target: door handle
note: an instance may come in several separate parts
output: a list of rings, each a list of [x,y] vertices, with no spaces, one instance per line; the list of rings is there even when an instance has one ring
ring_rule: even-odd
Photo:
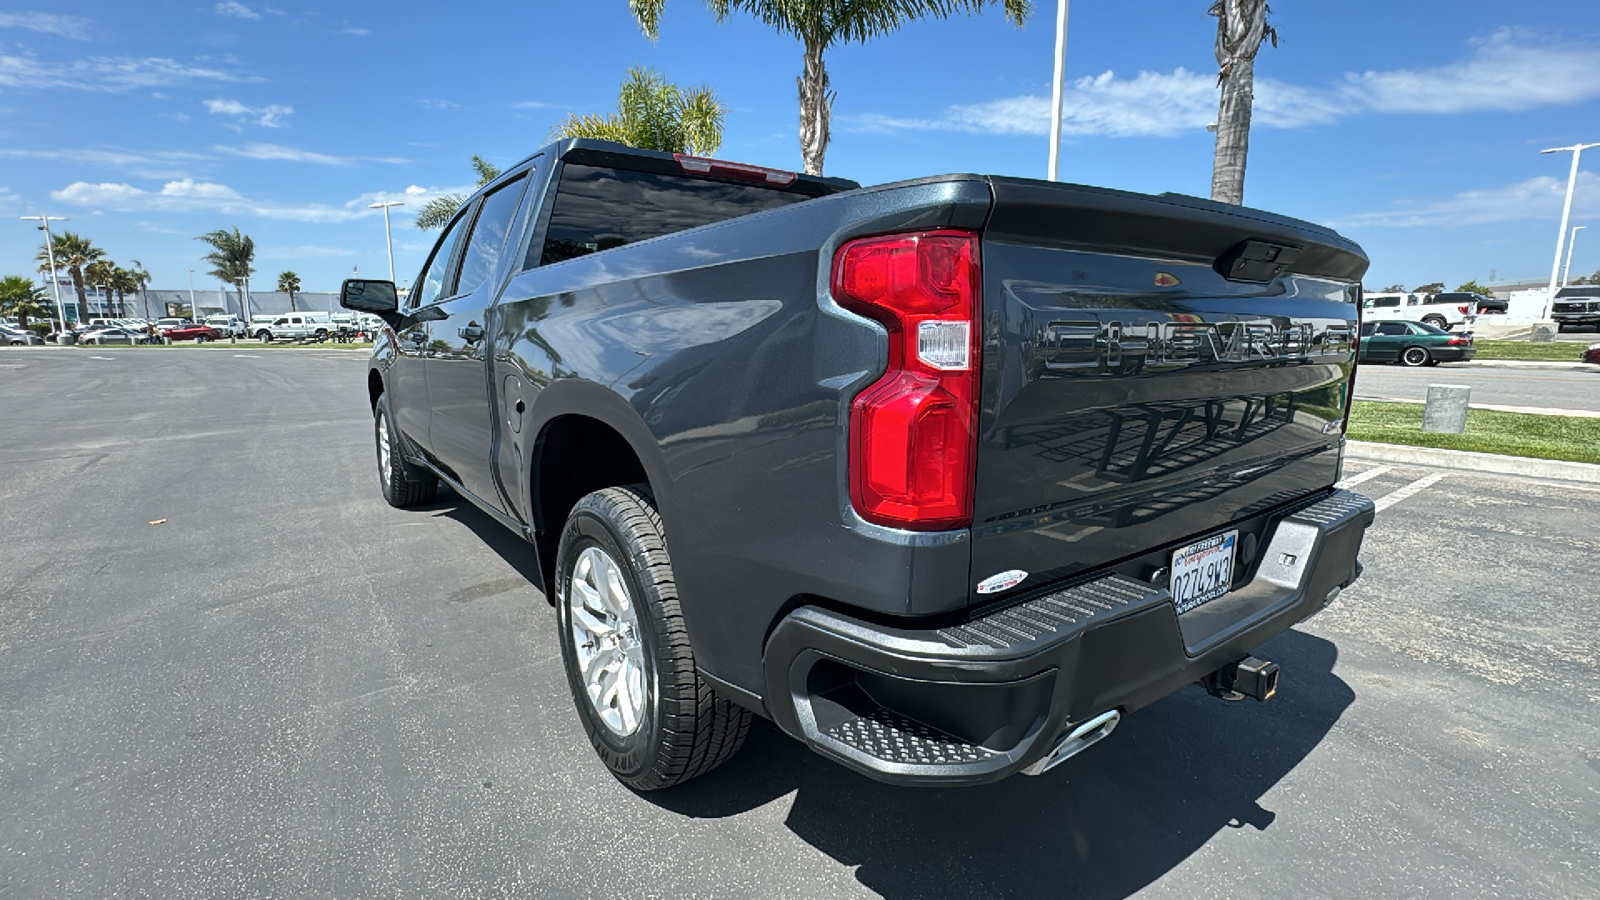
[[[415,329],[407,333],[407,339],[413,343],[420,344],[427,342],[427,334],[425,330],[421,329]]]
[[[459,337],[469,343],[473,343],[482,340],[484,336],[484,332],[483,328],[474,324],[470,324],[459,329],[458,332]]]

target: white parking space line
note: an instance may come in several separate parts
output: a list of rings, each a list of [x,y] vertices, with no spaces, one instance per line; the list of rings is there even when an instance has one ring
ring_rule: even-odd
[[[108,361],[115,359],[111,357],[95,356],[91,356],[90,359]]]
[[[1426,489],[1441,480],[1447,477],[1448,473],[1441,472],[1426,476],[1385,495],[1375,501],[1375,506],[1378,511],[1384,510]]]
[[[1347,489],[1363,483],[1391,471],[1393,467],[1386,465],[1380,465],[1352,476],[1336,483],[1335,488]]]
[[[258,359],[262,357],[256,355],[234,354],[234,358]]]

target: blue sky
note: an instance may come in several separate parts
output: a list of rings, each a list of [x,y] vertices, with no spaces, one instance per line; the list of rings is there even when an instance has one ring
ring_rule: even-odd
[[[10,4],[0,10],[0,274],[32,273],[38,234],[16,215],[60,214],[119,261],[142,260],[159,288],[183,288],[190,266],[207,289],[198,233],[235,225],[256,239],[259,290],[286,268],[300,273],[306,290],[331,290],[356,267],[367,276],[386,275],[382,215],[365,207],[378,199],[420,200],[471,187],[470,154],[505,165],[531,154],[569,111],[606,112],[629,65],[650,65],[678,84],[710,84],[729,108],[722,158],[798,169],[796,79],[801,63],[798,43],[739,15],[719,25],[697,0],[669,2],[657,44],[642,38],[623,0],[503,3],[482,10],[406,0],[330,4],[280,1]],[[1245,202],[1333,226],[1360,242],[1374,260],[1368,286],[1548,276],[1571,155],[1539,155],[1542,148],[1600,140],[1600,4],[1530,0],[1519,3],[1277,0],[1273,9],[1281,46],[1262,49]],[[836,48],[828,58],[837,100],[826,172],[870,184],[947,172],[1044,176],[1055,4],[1039,1],[1032,20],[1019,30],[998,14],[914,24],[875,43]],[[1143,192],[1208,193],[1217,96],[1208,1],[1077,2],[1070,21],[1063,179]],[[398,280],[409,283],[432,242],[399,207],[394,220]],[[1572,224],[1600,225],[1600,147],[1585,156]],[[1573,272],[1600,270],[1600,226],[1578,237]]]

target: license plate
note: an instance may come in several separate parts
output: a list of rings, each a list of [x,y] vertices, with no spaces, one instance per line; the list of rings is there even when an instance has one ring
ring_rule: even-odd
[[[1227,593],[1231,585],[1238,531],[1231,531],[1204,539],[1176,550],[1172,556],[1170,590],[1179,613],[1186,612]]]

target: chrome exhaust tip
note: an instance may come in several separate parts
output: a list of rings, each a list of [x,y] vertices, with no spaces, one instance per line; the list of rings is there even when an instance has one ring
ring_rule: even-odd
[[[1040,775],[1079,753],[1108,736],[1120,721],[1121,713],[1115,708],[1085,721],[1071,730],[1049,754],[1022,770],[1023,774],[1034,776]]]

